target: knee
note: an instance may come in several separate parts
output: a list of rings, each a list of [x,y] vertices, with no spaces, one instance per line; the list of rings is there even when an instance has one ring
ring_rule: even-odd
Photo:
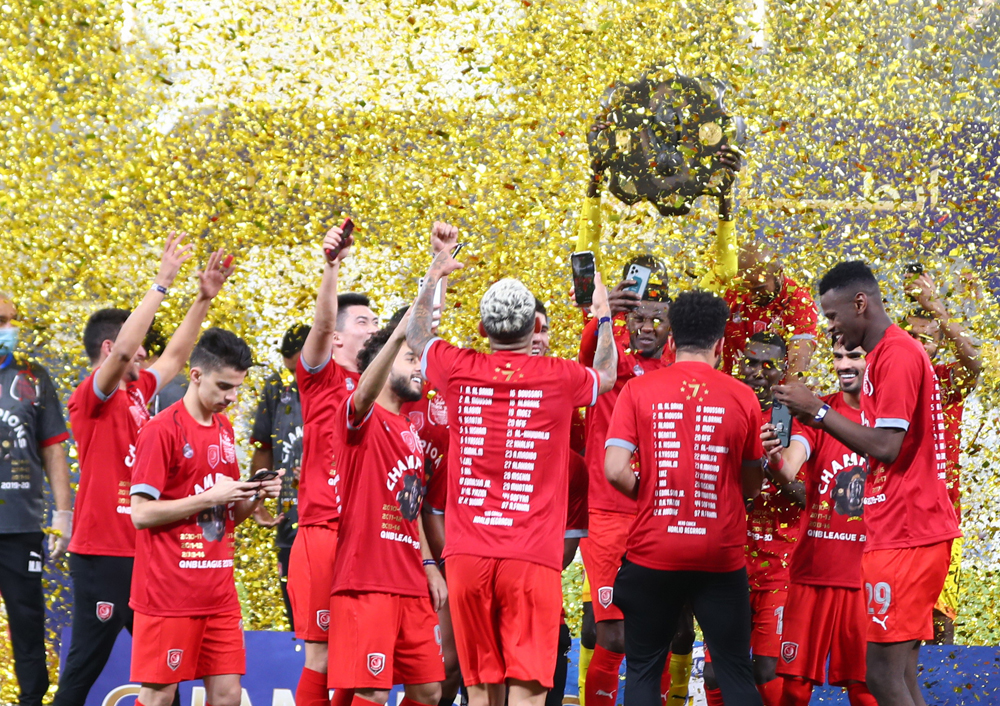
[[[206,701],[213,706],[240,706],[242,701],[242,688],[239,679],[230,683],[223,685],[216,685],[212,688],[211,693],[206,694]]]
[[[703,677],[706,688],[712,690],[718,689],[718,683],[715,676],[713,664],[710,662],[706,662],[703,671]]]
[[[595,648],[597,638],[596,629],[596,625],[594,621],[592,607],[588,604],[584,604],[584,608],[581,626],[581,645],[589,649]]]
[[[413,701],[430,706],[436,706],[442,698],[442,688],[439,682],[429,683],[409,686],[405,688],[406,696]],[[381,703],[385,703],[388,699],[388,694],[386,694],[386,700]]]
[[[596,631],[596,643],[600,645],[603,649],[621,654],[625,653],[624,626],[624,621],[603,621],[597,624]]]
[[[772,657],[756,656],[753,659],[753,671],[755,683],[759,685],[765,684],[776,678],[776,673],[777,659]]]

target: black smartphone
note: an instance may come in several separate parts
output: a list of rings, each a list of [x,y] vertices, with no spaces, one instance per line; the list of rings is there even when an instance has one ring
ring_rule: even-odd
[[[326,257],[329,262],[333,263],[339,254],[343,249],[352,245],[354,241],[352,235],[354,228],[354,224],[350,217],[346,217],[340,226],[343,232],[341,241],[339,245],[336,249],[330,248],[325,248],[324,251]]]
[[[775,428],[775,432],[783,448],[787,448],[790,444],[792,428],[792,415],[790,409],[786,406],[778,402],[774,402],[771,409],[771,423]]]
[[[274,470],[262,469],[257,471],[247,482],[260,482],[272,479],[279,475],[278,471]]]
[[[466,243],[458,243],[451,252],[451,256],[453,259],[456,258],[461,251],[466,245]]]
[[[571,260],[575,298],[577,306],[584,307],[591,305],[595,288],[596,267],[594,254],[588,251],[572,253]]]
[[[909,275],[914,275],[918,276],[924,274],[924,266],[920,263],[911,263],[906,265],[905,272]]]

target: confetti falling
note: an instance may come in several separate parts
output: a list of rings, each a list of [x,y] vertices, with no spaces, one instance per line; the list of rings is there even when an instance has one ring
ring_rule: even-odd
[[[473,334],[477,299],[497,278],[516,271],[549,306],[554,352],[573,356],[581,323],[569,297],[569,256],[588,170],[586,135],[605,89],[616,81],[633,81],[652,65],[725,79],[733,88],[728,104],[747,121],[747,162],[739,180],[738,234],[774,241],[791,276],[808,284],[844,255],[865,257],[884,281],[895,314],[906,305],[900,287],[904,263],[920,259],[948,294],[952,315],[966,318],[983,349],[985,373],[966,417],[963,465],[965,550],[963,609],[957,625],[960,642],[997,645],[998,504],[998,323],[994,295],[1000,284],[996,234],[1000,152],[996,104],[1000,9],[994,2],[748,0],[742,3],[623,0],[401,0],[390,2],[315,0],[144,0],[131,2],[0,0],[3,76],[0,80],[0,288],[15,294],[24,322],[23,347],[39,351],[66,394],[86,366],[79,337],[88,312],[101,306],[133,306],[148,285],[165,232],[182,229],[194,235],[201,254],[221,245],[237,254],[237,271],[214,305],[209,319],[245,335],[262,363],[278,368],[277,339],[292,321],[308,321],[321,268],[317,240],[345,212],[356,221],[358,246],[341,285],[373,294],[384,316],[412,296],[430,256],[427,242],[431,220],[446,219],[460,226],[468,263],[450,291],[445,332],[458,343],[482,346]],[[706,270],[714,213],[704,199],[689,217],[663,218],[645,204],[627,207],[604,195],[604,261],[611,271],[637,252],[651,251],[672,263],[674,289],[687,288]],[[269,530],[246,525],[239,534],[237,574],[250,630],[285,626]],[[157,316],[168,326],[178,324],[194,291],[190,263]],[[245,441],[255,393],[268,372],[255,370],[234,416]],[[829,356],[820,354],[814,368],[816,383],[829,387]],[[13,700],[13,680],[3,659],[0,700]]]

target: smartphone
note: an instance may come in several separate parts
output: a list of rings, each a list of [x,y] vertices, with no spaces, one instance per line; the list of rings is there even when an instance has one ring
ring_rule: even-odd
[[[906,265],[905,272],[909,275],[914,275],[918,276],[924,274],[924,266],[920,263],[911,263]]]
[[[572,253],[571,263],[576,306],[585,307],[591,306],[595,289],[596,266],[593,252],[589,251]]]
[[[451,252],[451,256],[453,259],[456,258],[461,251],[466,245],[466,243],[458,243]]]
[[[622,291],[632,291],[637,293],[640,299],[644,298],[652,271],[650,268],[636,264],[631,264],[626,275],[626,280],[632,280],[637,283],[626,288]]]
[[[786,448],[790,445],[792,428],[792,415],[790,409],[786,406],[778,402],[774,402],[771,409],[771,423],[775,428],[775,432],[782,446]]]
[[[279,475],[278,471],[275,470],[261,469],[245,482],[260,482],[272,479]]]
[[[340,226],[343,232],[340,244],[336,249],[330,248],[325,248],[324,251],[327,261],[333,263],[339,254],[343,249],[352,245],[354,241],[352,234],[354,229],[354,224],[350,217],[346,217]]]

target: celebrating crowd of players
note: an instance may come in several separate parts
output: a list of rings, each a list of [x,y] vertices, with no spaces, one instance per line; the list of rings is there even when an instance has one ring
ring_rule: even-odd
[[[153,286],[134,310],[102,309],[88,319],[82,342],[93,367],[67,404],[81,472],[74,505],[63,443],[69,438],[54,386],[44,368],[15,355],[17,307],[9,296],[0,297],[0,587],[7,609],[23,706],[38,706],[48,686],[44,647],[42,473],[47,475],[55,503],[47,556],[69,552],[74,594],[73,637],[55,699],[59,706],[82,706],[123,626],[133,634],[131,678],[141,684],[140,706],[176,704],[178,682],[203,677],[210,706],[239,706],[245,659],[240,608],[233,577],[234,527],[249,518],[276,529],[278,562],[293,630],[305,643],[305,662],[296,693],[297,706],[339,706],[385,704],[392,684],[405,684],[404,706],[451,704],[462,682],[470,706],[561,704],[569,633],[563,622],[560,573],[580,548],[587,575],[594,635],[582,672],[581,704],[612,706],[625,659],[628,706],[683,706],[697,621],[707,645],[706,685],[709,704],[807,705],[814,684],[843,685],[852,704],[924,704],[915,678],[920,641],[948,637],[956,612],[957,559],[960,555],[958,462],[962,401],[976,383],[981,363],[969,334],[948,312],[929,276],[916,272],[909,283],[914,308],[897,325],[888,317],[875,275],[861,262],[843,262],[824,275],[818,287],[840,391],[820,398],[798,380],[819,345],[817,308],[808,290],[786,276],[766,244],[736,244],[728,194],[721,196],[713,263],[695,290],[669,296],[666,266],[648,255],[635,260],[653,273],[641,297],[625,279],[608,292],[598,276],[576,362],[547,355],[549,322],[543,304],[517,279],[501,279],[480,299],[480,332],[489,342],[489,354],[456,347],[436,335],[459,231],[441,222],[431,228],[433,261],[416,300],[381,327],[366,295],[337,292],[338,269],[349,250],[337,226],[323,240],[339,256],[325,260],[313,321],[288,330],[280,350],[294,383],[278,373],[265,383],[252,429],[251,479],[241,480],[234,431],[226,415],[253,361],[246,342],[219,327],[201,331],[211,303],[232,272],[231,257],[215,251],[199,274],[199,294],[168,343],[144,349],[156,311],[191,252],[181,236],[169,237]],[[579,248],[599,250],[599,164],[579,223]],[[936,366],[930,361],[947,341],[957,362]],[[774,408],[791,410],[795,424],[771,423]],[[262,503],[277,498],[277,515]]]

